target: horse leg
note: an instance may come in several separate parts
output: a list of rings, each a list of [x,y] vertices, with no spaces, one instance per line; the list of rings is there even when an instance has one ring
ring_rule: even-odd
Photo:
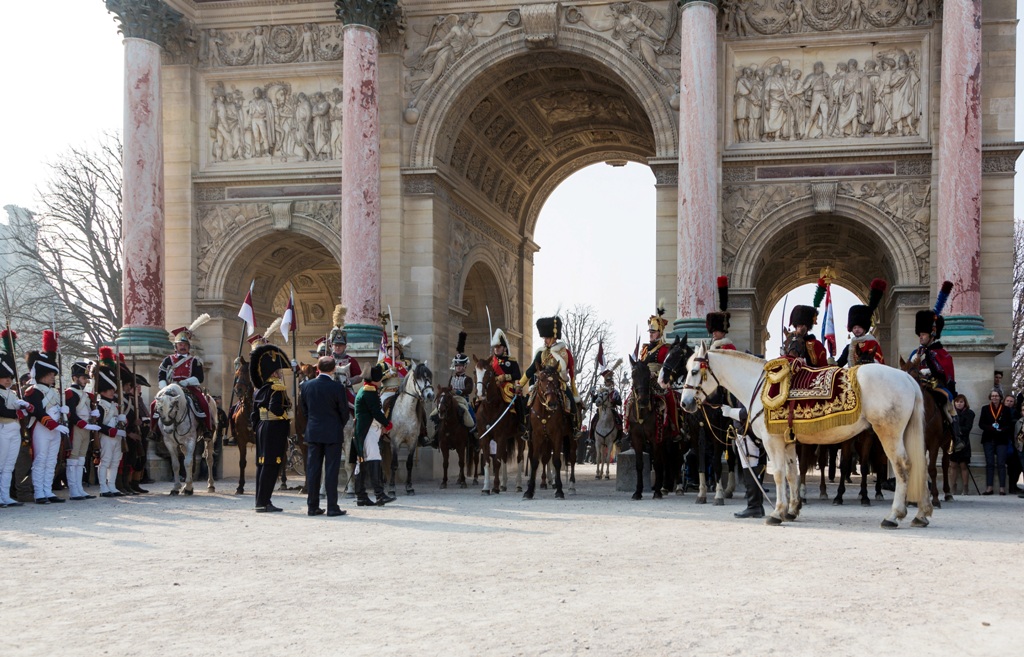
[[[635,491],[632,497],[633,500],[641,500],[643,487],[644,454],[643,447],[644,441],[638,430],[634,429],[637,431],[637,437],[631,441],[634,453],[636,482]]]
[[[186,444],[186,449],[185,453],[184,466],[186,470],[186,480],[183,492],[186,495],[193,495],[193,481],[194,459],[196,443],[196,438],[192,437]]]
[[[707,500],[707,480],[706,471],[707,467],[706,460],[706,441],[705,430],[702,425],[698,441],[698,462],[699,470],[698,479],[699,481],[698,494],[695,504],[706,504]]]
[[[208,493],[215,493],[214,476],[214,439],[212,438],[206,441],[204,453],[208,471]]]
[[[785,464],[787,476],[787,480],[791,488],[795,490],[798,484],[798,471],[796,449],[794,445],[791,445],[786,448],[786,459]],[[803,502],[797,494],[790,497],[785,516],[786,519],[792,521],[798,517],[801,506]]]
[[[952,501],[953,497],[950,491],[949,471],[950,463],[949,455],[947,449],[942,449],[941,463],[943,478],[943,485],[944,501]]]
[[[441,444],[440,449],[442,456],[443,477],[440,486],[441,489],[446,489],[448,482],[449,452],[446,444]]]
[[[410,448],[406,463],[407,473],[405,484],[406,492],[407,495],[415,495],[415,491],[411,482],[411,476],[414,464],[414,459],[416,448],[415,442]]]
[[[537,471],[539,463],[539,459],[532,448],[529,457],[529,477],[526,491],[524,494],[523,499],[531,500],[534,499]]]
[[[652,445],[651,454],[652,467],[653,471],[652,494],[652,499],[663,499],[662,487],[663,483],[664,442],[660,445]]]
[[[457,480],[457,485],[463,489],[467,488],[465,468],[466,452],[466,447],[464,443],[456,450],[459,464],[459,476]]]
[[[713,506],[724,506],[725,495],[724,491],[725,487],[723,479],[722,454],[721,448],[716,444],[712,466],[715,476],[716,483],[715,488],[715,493],[713,501]]]
[[[829,473],[830,473],[829,481],[834,481],[834,461],[830,464],[831,446],[819,446],[818,453],[818,465],[820,474],[819,493],[819,500],[828,500],[827,491],[827,486],[825,477],[826,471],[826,467],[830,467]]]
[[[941,508],[941,503],[938,497],[937,476],[937,466],[939,447],[938,445],[931,445],[926,447],[928,462],[928,475],[929,481],[928,485],[929,491],[932,497],[932,503],[935,508]]]
[[[852,467],[852,453],[850,448],[851,442],[845,443],[841,449],[841,455],[839,460],[840,480],[837,490],[837,494],[833,501],[833,505],[842,505],[844,502],[843,498],[846,488],[845,484],[847,476],[850,472]]]
[[[894,471],[896,481],[896,485],[890,514],[882,522],[882,528],[893,529],[898,527],[899,521],[906,517],[907,508],[908,479],[910,471],[909,457],[904,446],[902,436],[897,436],[892,432],[888,432],[884,435],[876,431]]]
[[[179,479],[179,474],[178,453],[181,449],[164,433],[164,441],[170,455],[173,486],[169,494],[173,496],[179,495],[181,485]]]
[[[239,479],[235,494],[240,495],[244,494],[245,478],[245,472],[247,465],[247,450],[248,440],[239,435],[236,438],[236,444],[239,451]],[[178,476],[175,471],[174,477],[177,483]],[[175,461],[176,459],[171,459]]]
[[[564,499],[565,497],[562,486],[561,471],[561,450],[557,449],[553,449],[552,459],[554,475],[555,499]]]
[[[776,501],[774,509],[766,518],[766,525],[782,525],[788,494],[785,481],[785,462],[786,458],[785,445],[781,439],[773,436],[768,436],[763,441],[764,447],[773,466],[773,473],[776,490]]]
[[[732,499],[737,486],[737,477],[735,464],[739,463],[734,449],[730,450],[726,447],[726,458],[727,480],[725,494],[725,499]]]

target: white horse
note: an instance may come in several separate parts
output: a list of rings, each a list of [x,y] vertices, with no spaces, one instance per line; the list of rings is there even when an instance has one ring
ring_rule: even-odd
[[[432,372],[425,362],[412,365],[409,373],[402,379],[390,418],[393,427],[388,436],[391,443],[391,474],[389,482],[389,492],[394,493],[398,466],[397,461],[400,447],[405,444],[408,448],[406,488],[406,495],[414,495],[415,492],[411,484],[411,475],[419,436],[426,417],[426,404],[434,402],[435,394],[432,384]]]
[[[604,479],[609,479],[612,454],[612,448],[621,436],[622,432],[617,425],[614,410],[615,406],[613,394],[606,388],[600,390],[595,396],[595,402],[597,409],[593,421],[595,425],[593,431],[595,454],[595,459],[597,463],[597,471],[596,478],[601,479],[604,472]]]
[[[837,444],[870,428],[877,434],[896,474],[897,483],[891,513],[880,525],[884,528],[896,528],[907,513],[907,500],[918,503],[918,511],[911,525],[921,527],[928,526],[933,506],[928,495],[921,387],[906,373],[885,365],[867,364],[859,367],[856,374],[860,389],[861,415],[855,423],[811,434],[800,434],[800,441],[809,444]],[[733,350],[708,350],[701,342],[683,369],[680,365],[686,350],[685,344],[673,348],[675,359],[670,352],[658,381],[664,388],[683,380],[681,403],[686,412],[695,411],[700,397],[710,395],[720,384],[749,406],[749,422],[754,433],[761,438],[770,459],[774,463],[777,498],[774,510],[766,520],[766,524],[777,525],[785,520],[795,520],[799,512],[799,497],[787,494],[786,481],[790,491],[797,491],[797,464],[795,443],[786,443],[784,434],[768,433],[761,398],[765,360]]]
[[[185,495],[193,495],[193,479],[194,459],[196,444],[202,432],[202,421],[191,409],[187,399],[185,390],[176,383],[170,383],[155,395],[155,411],[159,417],[159,429],[170,456],[174,485],[169,495],[178,495],[181,490],[179,475],[178,453],[183,454],[186,480],[183,491]],[[205,440],[204,456],[208,471],[208,493],[215,493],[214,480],[214,449],[212,440]],[[217,407],[212,398],[206,397],[211,417],[217,417]]]

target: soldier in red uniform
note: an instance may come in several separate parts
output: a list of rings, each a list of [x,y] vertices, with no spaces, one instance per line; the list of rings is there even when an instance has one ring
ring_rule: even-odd
[[[911,369],[917,368],[920,380],[930,387],[934,398],[944,412],[954,438],[952,453],[964,448],[967,437],[961,436],[955,414],[955,408],[950,402],[957,395],[953,360],[940,341],[942,331],[944,327],[944,319],[941,313],[953,286],[952,282],[946,280],[942,285],[934,309],[917,312],[915,320],[915,332],[918,334],[920,345],[912,354],[909,361]]]
[[[660,299],[656,314],[649,317],[648,324],[649,342],[642,346],[639,356],[639,360],[648,365],[652,378],[652,393],[655,397],[659,405],[663,405],[667,418],[666,425],[670,427],[673,433],[678,433],[678,407],[675,394],[672,390],[663,388],[656,383],[663,364],[671,348],[664,339],[664,330],[668,323],[664,316],[665,312],[664,301]]]
[[[737,350],[735,346],[727,334],[730,328],[730,314],[728,310],[728,278],[724,276],[718,276],[717,283],[719,295],[719,311],[710,312],[706,316],[706,327],[712,339],[709,349]]]
[[[191,342],[194,330],[204,323],[203,317],[209,317],[205,315],[188,327],[181,327],[173,330],[175,352],[165,357],[160,366],[158,374],[159,388],[163,388],[170,383],[176,383],[186,390],[196,402],[200,416],[207,432],[213,432],[213,422],[205,396],[200,386],[204,379],[203,363],[199,358],[191,354]],[[153,421],[154,427],[159,425]]]
[[[844,349],[836,363],[840,367],[851,365],[874,363],[884,364],[884,356],[880,345],[870,332],[873,314],[880,303],[887,285],[884,280],[875,278],[871,283],[871,289],[868,305],[854,305],[849,308],[847,329],[852,335],[850,342]]]
[[[793,329],[782,348],[782,355],[802,366],[819,367],[824,367],[828,365],[828,357],[824,346],[809,332],[817,320],[817,311],[813,306],[797,305],[792,308],[789,322]]]

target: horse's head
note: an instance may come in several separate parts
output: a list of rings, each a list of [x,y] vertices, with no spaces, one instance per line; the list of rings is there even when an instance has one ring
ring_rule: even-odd
[[[481,399],[485,399],[488,391],[490,382],[494,380],[494,374],[490,364],[490,358],[477,358],[474,353],[473,360],[475,362],[476,386],[477,397]]]
[[[413,369],[411,376],[416,391],[415,395],[424,402],[433,402],[435,395],[432,384],[432,372],[425,362],[416,365]]]
[[[316,377],[318,373],[316,366],[312,364],[303,363],[299,363],[298,370],[298,374],[300,382],[310,380]]]
[[[645,403],[649,400],[651,379],[650,369],[646,363],[630,355],[631,375],[631,388],[634,397]]]
[[[557,370],[553,367],[547,367],[536,373],[536,378],[537,396],[542,399],[544,406],[548,408],[552,408],[559,403],[561,394],[561,382]]]
[[[252,396],[252,387],[248,364],[242,356],[235,359],[235,367],[233,383],[234,395],[240,399],[246,399]]]
[[[710,368],[706,346],[701,341],[686,362],[686,369],[681,393],[680,404],[684,411],[691,413],[696,411],[699,400],[699,395],[706,398],[717,389],[717,384],[707,376]]]
[[[688,343],[688,335],[684,335],[682,339],[677,337],[673,343],[667,355],[658,378],[658,382],[661,387],[666,389],[672,387],[685,376],[686,365],[688,360],[693,355],[693,349]]]
[[[154,399],[154,411],[159,417],[159,423],[164,426],[173,426],[181,416],[181,406],[186,403],[184,390],[177,383],[170,383],[159,391]]]
[[[450,387],[443,387],[438,390],[436,402],[438,417],[440,424],[444,423],[453,404],[453,394]]]

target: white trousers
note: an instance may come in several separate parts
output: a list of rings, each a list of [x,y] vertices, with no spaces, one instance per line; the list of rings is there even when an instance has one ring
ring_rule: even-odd
[[[69,458],[66,462],[66,473],[70,497],[86,497],[83,485],[83,481],[85,466],[85,456],[76,458]]]
[[[118,437],[100,436],[101,458],[97,474],[101,493],[117,492],[115,484],[118,469],[122,455],[121,443],[122,439]]]
[[[0,503],[7,504],[13,503],[15,500],[10,497],[10,488],[16,462],[20,450],[21,438],[19,422],[0,423]]]
[[[50,430],[37,421],[33,427],[32,439],[33,443],[33,456],[32,474],[34,493],[36,499],[53,497],[52,484],[61,442],[58,430]]]

